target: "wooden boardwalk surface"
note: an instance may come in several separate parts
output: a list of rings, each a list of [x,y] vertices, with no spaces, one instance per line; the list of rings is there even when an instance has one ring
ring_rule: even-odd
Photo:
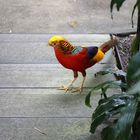
[[[92,98],[92,109],[86,107],[84,103],[85,97],[89,90],[94,86],[101,82],[114,79],[113,75],[109,75],[94,77],[94,74],[99,71],[108,68],[114,67],[115,61],[111,51],[108,52],[104,60],[98,64],[91,68],[87,70],[87,77],[84,88],[84,92],[82,94],[76,93],[64,93],[63,91],[57,90],[58,87],[69,82],[72,78],[72,72],[64,68],[57,62],[51,47],[47,47],[47,41],[51,35],[40,34],[0,34],[0,103],[0,140],[91,140],[95,139],[99,140],[99,128],[94,136],[89,133],[89,130],[91,118],[92,113],[98,102],[100,95],[97,91]],[[110,38],[108,35],[63,35],[68,39],[75,45],[99,45]],[[78,86],[82,77],[79,74],[79,78],[75,85]],[[116,90],[118,93],[117,89],[112,89],[109,94],[112,94]],[[39,130],[40,130],[46,134],[39,133]]]

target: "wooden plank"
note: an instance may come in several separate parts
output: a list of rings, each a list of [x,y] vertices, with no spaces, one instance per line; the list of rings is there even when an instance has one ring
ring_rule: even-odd
[[[49,47],[48,46],[48,41],[49,39],[53,34],[9,34],[1,34],[0,37],[0,63],[2,64],[6,63],[10,64],[11,63],[17,64],[21,63],[28,64],[32,64],[53,63],[57,63],[54,53],[54,52],[53,48]],[[96,34],[72,34],[61,34],[65,37],[73,44],[77,46],[85,46],[83,47],[90,46],[99,46],[106,41],[110,39],[110,36],[105,34],[106,35]]]
[[[19,140],[56,140],[57,137],[57,140],[94,140],[92,139],[100,140],[100,132],[99,128],[94,135],[91,135],[89,131],[90,125],[90,118],[45,118],[0,118],[0,139],[3,140],[12,140],[10,139]],[[47,135],[41,134],[38,130],[37,132],[36,128],[45,133]]]
[[[105,69],[109,67],[113,67],[114,61],[114,57],[112,57],[112,50],[107,54],[105,59],[99,64],[96,65],[87,71],[87,77],[85,85],[84,91],[81,95],[78,93],[70,93],[64,94],[64,91],[57,90],[56,88],[65,83],[65,84],[69,82],[72,78],[72,71],[65,69],[60,65],[56,64],[57,62],[53,52],[52,48],[46,47],[46,43],[50,36],[44,34],[40,35],[15,35],[6,34],[4,35],[0,35],[0,63],[36,63],[34,64],[0,64],[0,109],[0,139],[3,140],[12,139],[17,140],[21,139],[26,140],[55,140],[57,136],[57,140],[67,139],[68,140],[84,140],[99,139],[99,134],[90,136],[89,130],[90,124],[90,118],[93,111],[97,105],[100,96],[99,91],[95,93],[91,100],[92,101],[92,107],[91,109],[85,106],[85,97],[91,88],[87,87],[92,87],[101,82],[114,79],[114,76],[110,75],[94,77],[94,75],[97,71]],[[79,35],[63,35],[67,38],[73,43],[77,45],[85,44],[86,45],[92,45],[95,38],[94,44],[99,45],[103,41],[108,40],[109,36],[105,36]],[[34,129],[35,126],[47,134],[47,136],[42,134]],[[115,92],[120,92],[116,89],[109,90],[109,95]],[[81,75],[76,84],[78,87],[82,79]],[[38,63],[45,63],[43,64],[36,64]],[[106,63],[108,64],[101,64]]]
[[[11,41],[4,41],[0,42],[0,62],[1,64],[8,63],[22,63],[26,64],[26,63],[30,64],[41,63],[57,63],[55,56],[54,51],[52,47],[48,47],[46,39],[45,42],[31,41],[33,42],[27,42],[25,37],[25,40],[26,41],[18,41],[18,38],[15,42],[13,41],[14,39],[9,40]],[[85,47],[90,46],[99,46],[104,42],[105,42],[101,37],[99,42],[99,40],[91,40],[85,39],[83,43],[82,39],[79,39],[79,42],[71,42],[75,45],[78,46],[80,45]],[[22,38],[23,40],[24,38],[24,37]],[[92,42],[89,42],[90,41]]]
[[[64,93],[64,91],[59,90],[52,88],[54,89],[0,89],[0,118],[3,117],[23,117],[27,118],[32,117],[71,117],[75,118],[79,117],[83,118],[90,117],[93,111],[97,105],[99,100],[101,97],[101,91],[94,92],[91,98],[91,100],[92,108],[88,108],[85,104],[85,98],[87,94],[91,89],[84,89],[83,93],[81,94],[77,93],[73,93],[67,92],[69,93]],[[108,96],[109,96],[115,93],[119,93],[121,91],[118,89],[112,89],[108,90]]]
[[[12,63],[17,64],[22,63],[27,64],[40,64],[45,63],[43,64],[50,63],[57,63],[57,61],[54,52],[53,48],[47,46],[47,42],[43,43],[14,43],[8,42],[10,43],[0,43],[0,64],[8,63],[8,64]],[[103,43],[84,43],[78,42],[80,43],[75,43],[75,45],[92,46],[98,46]]]
[[[13,43],[18,42],[29,42],[27,43],[32,42],[47,42],[50,38],[52,36],[56,34],[0,34],[0,43],[5,42],[11,42],[9,43],[15,42]],[[103,42],[111,38],[110,37],[108,34],[59,34],[61,35],[68,39],[71,42]]]
[[[65,68],[60,64],[0,64],[0,72],[3,71],[39,71],[54,70],[58,70],[56,69],[61,70],[59,69],[63,70],[67,70],[67,71],[69,70]],[[88,69],[88,71],[93,71],[93,68],[96,72],[97,70],[95,69],[105,68],[105,69],[109,67],[113,67],[113,64],[109,62],[103,63],[102,64],[102,60],[101,63],[99,63]]]
[[[93,111],[97,106],[98,102],[101,97],[101,91],[95,91],[91,97],[91,102],[92,108],[88,108],[85,104],[85,98],[87,94],[91,89],[92,88],[85,89],[85,87],[82,93],[83,94],[69,92],[65,93],[64,91],[58,90],[55,88],[50,88],[38,89],[34,88],[30,89],[26,89],[22,88],[24,89],[0,89],[0,97],[1,95],[0,102],[0,117],[71,117],[75,118],[80,117],[90,117]],[[120,89],[115,88],[108,90],[108,94],[106,95],[111,96],[109,95],[120,93]]]
[[[52,47],[48,47],[47,44],[47,43],[15,43],[0,43],[0,63],[39,63],[57,63],[57,61],[55,57],[54,51]],[[91,46],[95,45],[96,46],[98,44],[85,44]],[[85,46],[84,42],[82,45]],[[79,44],[76,45],[80,45],[80,42]]]
[[[73,72],[70,70],[63,68],[59,65],[33,65],[15,65],[6,65],[2,64],[4,65],[0,65],[0,86],[1,88],[5,87],[41,87],[59,87],[63,84],[69,83],[72,80],[73,76]],[[113,80],[114,78],[114,76],[113,75],[109,75],[94,77],[94,74],[99,71],[107,68],[112,67],[112,64],[108,65],[104,64],[98,64],[93,67],[87,70],[87,76],[85,84],[85,87],[92,87],[101,82],[108,80]],[[77,86],[81,85],[82,77],[80,74],[79,77],[75,83],[74,85]]]
[[[66,94],[62,91],[54,89],[46,89],[42,90],[38,89],[31,89],[25,90],[27,89],[15,90],[1,89],[0,92],[0,97],[1,95],[0,102],[0,117],[90,117],[93,110],[87,107],[86,107],[84,102],[86,94],[79,95],[81,94],[69,94],[71,93]],[[100,95],[97,95],[97,98],[100,98]],[[95,100],[94,107],[95,107],[96,102]]]
[[[11,43],[0,43],[0,63],[2,64],[7,63],[9,64],[14,63],[18,64],[19,63],[27,63],[31,64],[38,63],[38,64],[43,63],[57,63],[57,60],[56,60],[53,48],[49,47],[46,46],[46,43],[14,43],[9,42]]]

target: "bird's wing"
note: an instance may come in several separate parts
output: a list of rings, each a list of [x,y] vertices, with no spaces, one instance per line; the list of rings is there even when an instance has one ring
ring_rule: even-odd
[[[94,55],[95,57],[98,52],[98,47],[94,46],[90,47],[87,47],[87,53],[89,57],[90,60],[94,58]]]

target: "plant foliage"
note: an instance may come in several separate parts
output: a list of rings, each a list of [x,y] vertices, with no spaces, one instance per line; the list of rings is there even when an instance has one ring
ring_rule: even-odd
[[[132,23],[132,28],[134,26],[133,19],[133,17],[136,9],[137,7],[139,11],[140,9],[140,0],[137,0],[136,3],[133,8],[131,19]]]
[[[124,93],[119,94],[115,93],[109,97],[105,96],[99,100],[99,103],[92,116],[92,121],[90,129],[90,132],[93,133],[95,132],[96,128],[106,120],[110,120],[112,117],[115,118],[112,123],[107,126],[103,129],[101,134],[103,140],[128,140],[130,137],[131,132],[133,123],[135,118],[135,116],[138,110],[138,106],[140,102],[140,52],[138,53],[132,57],[130,62],[129,63],[126,77],[127,81],[127,83],[123,83],[120,81],[107,81],[100,84],[94,87],[89,93],[86,97],[85,102],[88,107],[91,107],[90,98],[92,94],[93,94],[95,90],[104,89],[105,93],[103,94],[106,94],[107,89],[115,87],[125,88],[128,90]]]
[[[112,120],[110,124],[106,125],[101,132],[102,140],[129,140],[132,133],[135,138],[135,140],[140,140],[140,87],[140,54],[139,50],[140,42],[140,0],[136,0],[136,2],[133,8],[131,19],[132,23],[132,27],[133,25],[133,17],[137,7],[138,11],[138,20],[137,33],[135,38],[132,44],[131,50],[132,56],[129,62],[127,73],[123,73],[122,71],[116,72],[117,71],[108,70],[100,72],[100,74],[104,75],[109,73],[117,75],[122,75],[126,77],[126,83],[122,83],[121,81],[107,81],[100,84],[92,88],[92,89],[86,97],[85,102],[85,103],[88,107],[92,107],[90,102],[90,98],[92,94],[93,94],[95,90],[101,90],[101,95],[103,95],[99,101],[97,107],[92,115],[92,120],[90,130],[91,133],[94,133],[97,127],[105,121],[110,119]],[[109,88],[113,88],[114,87],[119,87],[125,89],[126,92],[122,92],[121,94],[116,93],[115,92],[113,96],[107,97],[107,91]],[[125,0],[111,0],[110,7],[111,14],[113,12],[113,8],[115,4],[118,11],[119,11]]]
[[[126,0],[111,0],[110,6],[110,10],[112,14],[114,5],[116,5],[117,10],[119,11],[121,7],[125,1]],[[140,11],[140,0],[137,0],[133,8],[132,15],[131,16],[132,28],[134,26],[133,17],[136,9],[137,7]],[[113,16],[112,15],[112,17],[113,17]]]
[[[137,34],[132,43],[131,50],[131,55],[132,55],[136,54],[139,48],[140,40],[140,34]]]
[[[124,2],[126,0],[111,0],[110,6],[111,14],[113,10],[113,7],[115,4],[117,9],[119,12],[120,8]]]

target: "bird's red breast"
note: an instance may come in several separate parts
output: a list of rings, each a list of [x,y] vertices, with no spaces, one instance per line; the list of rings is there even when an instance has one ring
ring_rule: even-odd
[[[58,48],[54,48],[55,52],[55,54],[59,62],[66,68],[71,69],[75,71],[79,71],[81,72],[90,67],[99,61],[104,57],[104,53],[99,49],[96,47],[89,47],[85,48],[81,48],[81,51],[73,54],[67,54],[63,53],[63,51],[62,50]]]

